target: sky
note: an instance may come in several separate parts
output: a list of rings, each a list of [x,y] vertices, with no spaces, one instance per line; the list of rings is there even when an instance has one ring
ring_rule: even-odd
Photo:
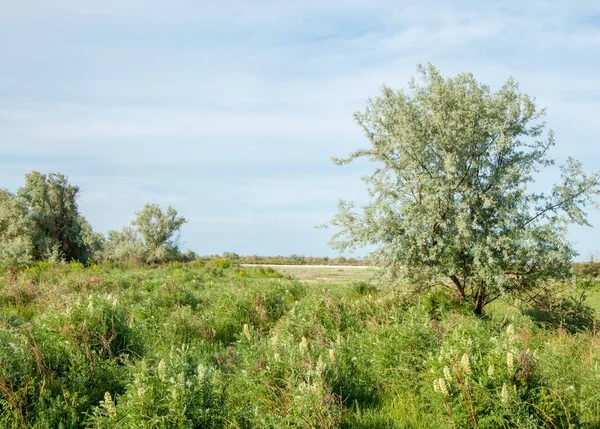
[[[147,201],[173,206],[189,221],[182,229],[182,246],[203,255],[232,251],[240,254],[337,256],[327,243],[333,231],[313,228],[334,216],[338,199],[368,201],[361,177],[374,169],[367,162],[341,167],[332,164],[331,156],[343,156],[368,143],[351,115],[364,108],[369,97],[377,96],[383,84],[403,89],[419,64],[433,63],[446,77],[467,71],[496,90],[510,75],[547,110],[547,125],[555,131],[557,144],[552,153],[560,163],[569,155],[581,160],[586,171],[600,171],[600,1],[485,1],[427,2],[330,0],[326,1],[203,1],[107,0],[100,2],[73,0],[0,1],[0,187],[16,191],[28,171],[61,172],[81,188],[80,210],[98,232],[123,228]],[[589,214],[595,228],[573,227],[568,234],[583,259],[600,252],[600,214]]]

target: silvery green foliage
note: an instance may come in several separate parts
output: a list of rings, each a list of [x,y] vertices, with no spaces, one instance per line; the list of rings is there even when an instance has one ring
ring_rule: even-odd
[[[90,257],[93,249],[87,246],[93,244],[91,228],[87,222],[79,213],[77,200],[80,188],[69,183],[67,177],[58,173],[43,174],[33,171],[25,176],[25,185],[18,190],[17,196],[27,209],[27,215],[33,225],[32,234],[32,239],[34,247],[34,260],[84,260]]]
[[[170,206],[163,212],[159,205],[147,203],[142,210],[136,213],[136,218],[133,223],[137,227],[147,246],[156,247],[163,245],[170,247],[176,247],[178,243],[177,233],[181,227],[187,220],[183,217],[178,215],[176,210]]]
[[[113,260],[134,260],[143,261],[145,258],[145,251],[143,243],[137,232],[132,226],[124,227],[122,231],[116,231],[112,230],[108,232],[106,241],[105,241],[102,254],[104,259]]]
[[[146,251],[146,260],[149,262],[158,262],[172,259],[179,254],[178,245],[178,233],[181,227],[186,221],[185,217],[179,216],[174,208],[170,206],[164,211],[156,204],[147,203],[142,210],[136,213],[136,218],[132,224],[137,230],[143,241]]]
[[[485,305],[504,294],[528,294],[551,278],[564,278],[570,274],[570,263],[575,253],[565,236],[568,223],[587,224],[584,208],[598,194],[600,179],[598,174],[586,175],[577,161],[570,159],[561,167],[562,179],[549,193],[536,193],[529,190],[536,173],[554,162],[547,152],[554,144],[553,131],[544,132],[543,111],[530,96],[520,93],[517,85],[511,78],[495,93],[466,73],[444,79],[433,66],[419,67],[421,81],[411,80],[408,93],[384,87],[380,96],[370,100],[365,111],[356,113],[355,118],[370,141],[370,147],[353,152],[347,159],[333,159],[343,165],[363,156],[378,165],[373,174],[364,178],[371,198],[370,203],[357,210],[352,203],[340,201],[338,213],[330,224],[340,229],[332,240],[334,247],[340,250],[373,244],[378,248],[371,256],[380,262],[391,279],[409,282],[421,288],[440,282],[455,289],[460,298],[471,303],[475,312],[480,313]]]
[[[42,260],[57,262],[65,259],[82,261],[94,256],[101,248],[103,238],[101,234],[94,233],[90,225],[79,213],[77,201],[79,187],[69,184],[67,177],[57,173],[44,174],[34,171],[25,176],[25,185],[19,189],[16,196],[0,189],[0,265],[9,266],[26,265],[33,261]]]
[[[179,254],[177,232],[186,221],[184,217],[178,215],[176,210],[170,206],[164,211],[156,204],[147,203],[142,210],[136,213],[136,218],[132,221],[131,226],[126,227],[121,231],[109,231],[107,240],[104,246],[104,258],[111,260],[122,260],[131,259],[148,262],[161,262],[176,259]]]
[[[83,216],[79,216],[78,221],[80,225],[81,231],[81,242],[85,248],[87,252],[89,257],[93,259],[101,253],[104,243],[105,239],[103,233],[95,233],[87,220]]]
[[[7,191],[0,189],[0,267],[26,265],[32,261],[33,257],[33,244],[31,238],[32,225],[27,216],[27,211],[25,206],[13,195]]]

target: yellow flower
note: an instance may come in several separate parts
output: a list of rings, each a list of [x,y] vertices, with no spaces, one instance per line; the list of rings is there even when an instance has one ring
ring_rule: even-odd
[[[117,411],[114,403],[112,399],[111,395],[108,391],[106,392],[105,392],[103,405],[106,410],[108,415],[111,419],[115,419],[117,416]]]
[[[502,403],[508,403],[510,399],[510,394],[506,384],[503,384],[501,392],[501,399]]]
[[[163,382],[167,381],[166,380],[166,365],[164,359],[161,359],[161,360],[158,365],[158,373],[159,379]]]
[[[325,370],[326,366],[326,365],[321,356],[319,356],[316,366],[315,370],[317,375],[322,375]]]
[[[299,346],[301,352],[306,352],[304,351],[308,350],[308,340],[304,337],[303,336],[301,342]]]
[[[513,353],[509,352],[507,354],[507,360],[506,358],[508,372],[511,373],[513,372],[514,368],[514,357]]]
[[[462,356],[460,364],[463,370],[466,375],[472,375],[472,370],[471,370],[469,357],[466,353]]]
[[[249,342],[251,339],[251,334],[249,330],[248,324],[244,324],[243,329],[243,333],[244,335],[247,339]]]
[[[511,323],[507,328],[506,331],[508,339],[509,344],[510,344],[514,343],[517,339],[514,327]]]
[[[203,382],[205,374],[206,371],[204,366],[201,364],[199,364],[197,368],[197,374],[198,382],[201,384]]]
[[[451,372],[449,367],[445,366],[443,370],[444,374],[445,381],[452,382],[453,379],[452,378]]]
[[[333,349],[329,349],[329,356],[330,360],[332,363],[335,362],[335,353]]]
[[[438,381],[439,390],[441,394],[445,396],[449,396],[449,392],[447,388],[446,382],[445,382],[444,378],[439,378]]]

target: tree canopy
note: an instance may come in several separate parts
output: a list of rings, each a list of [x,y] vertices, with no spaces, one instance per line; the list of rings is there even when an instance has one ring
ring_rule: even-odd
[[[58,173],[43,174],[33,171],[25,176],[25,183],[14,195],[4,190],[0,191],[0,265],[12,266],[24,265],[37,260],[72,260],[83,261],[92,256],[93,252],[98,250],[101,244],[101,236],[93,233],[90,225],[79,212],[77,200],[79,188],[69,183],[67,177]]]
[[[174,259],[179,255],[178,240],[178,233],[181,227],[187,220],[183,217],[178,215],[177,211],[170,205],[164,212],[158,204],[147,203],[136,215],[130,226],[125,227],[122,231],[109,231],[104,250],[104,257],[111,260],[128,259],[135,259],[147,262],[160,262]]]
[[[137,214],[131,224],[120,231],[109,231],[107,239],[100,233],[95,233],[85,218],[80,214],[78,204],[79,187],[71,184],[65,175],[58,173],[43,174],[35,171],[25,175],[25,183],[15,194],[0,188],[0,267],[14,267],[25,266],[37,261],[74,261],[84,262],[90,259],[98,261],[102,259],[117,260],[136,260],[142,262],[162,262],[178,259],[182,257],[178,247],[178,232],[187,219],[178,215],[176,210],[169,206],[164,212],[158,204],[147,203]]]
[[[355,119],[364,131],[370,143],[369,147],[358,150],[345,159],[333,159],[340,165],[365,157],[377,164],[373,174],[364,178],[372,201],[358,210],[353,203],[340,201],[338,213],[330,223],[339,229],[332,239],[333,246],[340,250],[375,244],[376,249],[371,256],[382,264],[389,279],[414,285],[419,289],[438,284],[453,288],[461,299],[470,303],[475,313],[481,313],[484,306],[505,294],[527,295],[549,280],[568,277],[575,252],[565,236],[567,224],[573,223],[587,225],[585,206],[593,203],[600,187],[600,175],[583,173],[580,163],[570,157],[561,168],[561,181],[548,192],[532,192],[536,174],[555,163],[548,152],[555,143],[552,131],[545,131],[544,110],[539,108],[533,98],[520,92],[517,83],[510,79],[495,93],[467,72],[445,79],[436,68],[419,66],[420,80],[411,80],[408,92],[384,87],[380,96],[370,100],[365,111],[355,113]]]
[[[0,189],[0,267],[7,266],[15,266],[26,265],[32,261],[34,252],[32,236],[33,224],[27,215],[27,208],[21,201],[8,191]]]

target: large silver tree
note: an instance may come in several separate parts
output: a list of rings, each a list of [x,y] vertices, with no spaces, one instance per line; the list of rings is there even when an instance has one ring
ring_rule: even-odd
[[[390,279],[426,289],[436,283],[450,287],[480,315],[485,305],[505,294],[528,294],[551,279],[564,278],[570,274],[572,257],[576,254],[565,236],[568,223],[587,224],[586,213],[581,209],[599,193],[600,175],[586,175],[577,161],[570,159],[561,167],[562,179],[550,192],[531,192],[534,175],[554,162],[547,152],[554,144],[552,131],[544,132],[543,110],[510,79],[495,93],[466,73],[445,79],[434,66],[419,67],[420,79],[411,81],[407,92],[384,87],[380,96],[370,100],[365,111],[356,113],[355,118],[370,140],[370,147],[354,152],[347,159],[333,159],[340,165],[364,156],[377,165],[373,174],[364,178],[372,201],[357,210],[353,203],[340,201],[338,213],[330,224],[340,229],[332,239],[333,246],[341,250],[366,245],[377,246],[372,255],[384,268]]]

